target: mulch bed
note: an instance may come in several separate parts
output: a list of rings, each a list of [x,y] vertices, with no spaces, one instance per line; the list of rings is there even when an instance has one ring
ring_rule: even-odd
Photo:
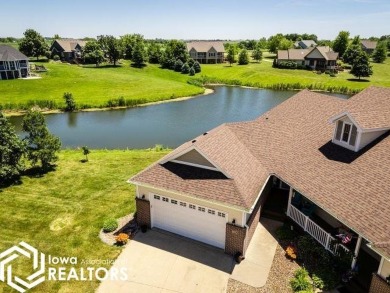
[[[300,267],[295,261],[291,261],[286,258],[284,250],[280,244],[278,244],[276,250],[272,266],[266,283],[263,287],[259,288],[255,288],[242,283],[232,279],[229,279],[228,283],[227,292],[230,293],[246,292],[277,293],[293,292],[289,283],[290,279],[294,277],[294,272]]]
[[[118,228],[114,231],[109,233],[105,233],[102,229],[99,234],[100,239],[105,243],[111,246],[115,245],[116,243],[115,237],[119,234],[122,233],[129,235],[129,239],[131,239],[135,234],[138,230],[138,227],[133,214],[129,214],[129,215],[123,217],[117,220],[118,224]]]

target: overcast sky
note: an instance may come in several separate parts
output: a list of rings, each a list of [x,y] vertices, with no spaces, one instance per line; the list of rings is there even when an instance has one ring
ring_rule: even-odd
[[[10,36],[21,37],[26,28],[32,28],[40,32],[43,36],[50,37],[57,33],[62,37],[95,37],[102,34],[110,34],[118,36],[128,33],[142,33],[146,38],[209,39],[257,39],[279,33],[315,33],[321,39],[334,39],[340,30],[350,31],[351,35],[360,35],[361,37],[378,36],[390,34],[390,0],[279,0],[275,1],[253,0],[210,0],[206,1],[202,0],[191,1],[183,0],[113,0],[109,1],[95,0],[70,0],[66,1],[46,0],[13,0],[2,3],[0,21],[0,37]]]

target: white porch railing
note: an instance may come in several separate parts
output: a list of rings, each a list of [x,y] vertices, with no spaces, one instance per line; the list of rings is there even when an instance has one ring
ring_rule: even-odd
[[[347,252],[350,250],[343,245],[338,243],[332,246],[332,244],[336,239],[327,232],[303,213],[294,206],[290,204],[287,211],[287,215],[295,221],[298,225],[302,227],[304,231],[305,231],[320,243],[326,249],[330,251],[331,253],[336,254],[340,247]]]

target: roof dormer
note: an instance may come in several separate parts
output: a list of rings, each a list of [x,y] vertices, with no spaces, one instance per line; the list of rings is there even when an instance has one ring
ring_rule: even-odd
[[[381,128],[376,127],[364,128],[358,123],[353,114],[348,112],[344,112],[337,115],[330,119],[330,123],[334,123],[335,126],[333,134],[332,142],[343,147],[351,150],[357,152],[388,131],[390,127],[385,128],[381,127]],[[359,117],[359,115],[355,115],[355,116]]]

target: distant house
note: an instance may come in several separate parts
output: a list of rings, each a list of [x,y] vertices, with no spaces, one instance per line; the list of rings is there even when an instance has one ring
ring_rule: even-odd
[[[306,48],[316,47],[317,45],[317,43],[315,41],[311,40],[301,40],[294,43],[294,45],[295,48],[308,49]]]
[[[215,41],[216,42],[204,41],[193,42],[187,43],[187,48],[191,58],[201,63],[212,63],[212,64],[224,62],[224,51],[225,53],[223,42],[219,42]]]
[[[16,49],[10,46],[4,45],[0,45],[0,80],[12,79],[19,78],[24,78],[29,76],[29,66],[28,57],[23,54]]]
[[[57,39],[59,40],[54,40],[50,48],[51,54],[52,57],[56,55],[58,55],[62,61],[71,62],[77,61],[77,59],[81,58],[81,54],[82,50],[86,43],[87,42],[82,40],[68,39]]]
[[[377,45],[377,41],[363,40],[361,40],[361,46],[364,52],[365,51],[368,55],[372,54],[374,50],[375,50]]]
[[[324,70],[335,69],[338,56],[338,53],[331,50],[330,47],[324,46],[318,46],[313,48],[303,49],[298,49],[278,50],[277,57],[277,64],[281,64],[279,62],[292,61],[300,65],[309,67],[314,70]]]

